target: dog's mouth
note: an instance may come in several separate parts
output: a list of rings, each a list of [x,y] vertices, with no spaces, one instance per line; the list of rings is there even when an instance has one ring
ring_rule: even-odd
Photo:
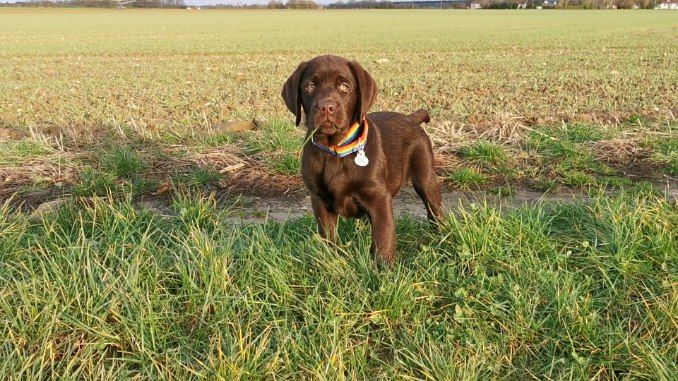
[[[336,125],[332,124],[325,124],[317,126],[315,134],[318,135],[332,135],[336,134],[338,129]]]
[[[339,133],[343,132],[345,128],[341,124],[334,120],[326,119],[321,121],[316,121],[314,124],[315,135],[325,135],[330,136]]]

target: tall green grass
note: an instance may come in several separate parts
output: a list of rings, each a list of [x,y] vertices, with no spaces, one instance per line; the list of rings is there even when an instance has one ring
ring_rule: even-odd
[[[311,217],[280,224],[252,225],[233,222],[212,197],[180,196],[171,203],[176,217],[161,217],[140,209],[128,200],[116,201],[103,198],[76,200],[33,223],[5,205],[0,214],[0,373],[6,379],[121,379],[138,377],[148,379],[429,379],[675,379],[677,374],[677,209],[663,198],[626,193],[611,198],[599,197],[586,204],[542,204],[506,213],[483,204],[457,208],[436,233],[420,220],[404,219],[398,222],[398,264],[390,269],[379,268],[369,250],[369,226],[362,221],[343,221],[340,225],[341,244],[333,247],[318,238]]]

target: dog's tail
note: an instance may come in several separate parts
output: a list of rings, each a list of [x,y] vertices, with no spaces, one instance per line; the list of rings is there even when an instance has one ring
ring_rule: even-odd
[[[415,121],[419,124],[425,123],[429,123],[430,121],[430,117],[426,109],[420,109],[409,115],[409,119],[410,118]]]

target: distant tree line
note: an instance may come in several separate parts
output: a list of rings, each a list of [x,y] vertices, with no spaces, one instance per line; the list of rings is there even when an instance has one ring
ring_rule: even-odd
[[[485,9],[501,9],[538,8],[536,7],[567,9],[571,8],[592,9],[608,9],[612,8],[623,9],[630,9],[636,7],[643,9],[650,9],[654,7],[656,2],[661,0],[546,0],[466,0],[420,1],[393,1],[385,0],[381,1],[373,0],[340,0],[325,6],[331,9],[379,9],[426,8],[453,9],[479,7]]]
[[[652,9],[659,0],[518,0],[445,0],[439,1],[427,0],[421,1],[357,0],[340,0],[323,7],[331,9],[398,9],[427,8],[446,9],[480,7],[486,9],[509,9],[542,7],[546,8],[615,9],[629,9],[633,8]],[[119,3],[115,0],[56,0],[52,1],[36,0],[31,0],[14,3],[4,3],[0,1],[0,6],[82,7],[115,8]],[[222,4],[202,6],[203,8],[242,9],[316,9],[324,8],[313,0],[289,0],[285,3],[281,0],[270,0],[268,4],[248,4],[242,5]],[[130,8],[187,8],[183,0],[139,0],[124,6]],[[242,0],[243,4],[248,0]]]
[[[358,8],[363,9],[409,9],[413,8],[424,9],[442,9],[467,8],[471,1],[467,0],[454,0],[432,1],[393,1],[385,0],[381,1],[371,0],[358,0],[360,1],[351,0],[343,1],[342,0],[329,4],[326,7],[330,9],[354,9]]]
[[[605,9],[609,8],[626,9],[631,9],[635,7],[642,9],[651,9],[661,1],[649,0],[562,0],[562,8],[571,8],[594,9]]]
[[[115,0],[46,0],[30,0],[13,3],[0,4],[0,5],[11,6],[27,6],[50,7],[78,7],[101,8],[114,8],[118,6],[119,2]],[[138,0],[133,3],[125,4],[125,7],[130,8],[186,8],[183,0]],[[121,0],[123,3],[129,0]]]
[[[278,0],[269,0],[268,4],[254,4],[234,5],[228,4],[206,5],[201,8],[216,9],[319,9],[323,7],[321,5],[312,0],[290,0],[286,2]],[[242,2],[246,2],[248,0],[241,0]]]

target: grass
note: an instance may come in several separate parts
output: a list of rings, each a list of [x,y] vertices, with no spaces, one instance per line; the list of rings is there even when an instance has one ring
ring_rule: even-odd
[[[595,178],[587,173],[579,171],[572,171],[564,173],[563,183],[571,187],[582,187],[588,185],[593,185],[595,182]]]
[[[637,162],[650,168],[649,178],[669,181],[676,175],[675,134],[677,23],[669,12],[493,11],[225,11],[37,9],[0,8],[0,117],[0,293],[0,373],[6,379],[424,379],[677,379],[677,215],[675,201],[663,198],[653,184],[625,174]],[[569,187],[587,190],[591,200],[566,203],[541,202],[507,212],[480,202],[456,206],[437,232],[421,221],[407,218],[397,221],[399,262],[392,268],[380,268],[370,252],[370,227],[366,221],[341,221],[338,247],[319,239],[311,216],[283,223],[247,224],[229,206],[236,202],[201,192],[236,185],[240,175],[253,187],[294,190],[303,135],[279,97],[281,85],[299,62],[329,52],[358,60],[373,75],[380,89],[374,110],[412,111],[426,106],[433,119],[426,127],[446,181],[463,190],[488,187],[488,193],[511,197],[525,184],[545,192]],[[31,217],[6,200],[16,190],[57,186],[65,202],[53,212]],[[167,207],[140,202],[137,196],[161,191]],[[254,121],[254,131],[228,131],[231,122]]]
[[[266,157],[264,164],[279,173],[290,175],[300,173],[301,168],[300,153],[303,140],[303,134],[291,123],[280,120],[270,121],[259,130],[245,137],[245,153],[252,154],[265,153]]]
[[[174,199],[175,217],[159,217],[123,199],[72,200],[53,213],[33,222],[5,207],[0,214],[0,277],[5,286],[0,296],[0,371],[11,379],[57,378],[294,379],[520,379],[526,377],[561,379],[617,378],[670,380],[676,377],[676,233],[678,218],[676,207],[655,196],[622,193],[614,197],[598,197],[589,204],[540,204],[506,213],[483,204],[461,207],[434,233],[422,222],[406,219],[398,222],[399,263],[391,269],[379,269],[369,251],[369,230],[365,222],[343,222],[340,227],[341,246],[331,247],[314,235],[315,225],[309,217],[283,224],[250,225],[228,223],[228,212],[212,198],[185,194]]]
[[[494,167],[506,163],[507,159],[507,155],[502,147],[488,142],[483,142],[481,141],[465,147],[462,147],[459,152],[463,157],[472,162],[488,165]]]
[[[562,140],[555,137],[542,134],[533,134],[529,143],[532,146],[549,160],[560,159],[565,159],[578,160],[583,162],[588,161],[593,161],[592,154],[581,149],[582,146],[568,140]]]
[[[116,177],[113,173],[98,170],[91,168],[86,168],[81,172],[79,183],[75,185],[73,190],[75,195],[84,196],[104,196],[111,192],[118,192],[118,185]]]
[[[675,104],[675,74],[669,63],[675,61],[677,43],[672,37],[675,19],[667,12],[596,12],[584,11],[524,12],[490,11],[474,14],[463,11],[338,11],[326,12],[282,11],[215,11],[201,12],[129,10],[119,14],[108,10],[34,10],[0,9],[0,52],[0,77],[7,78],[0,89],[13,95],[0,99],[0,110],[6,110],[3,120],[9,125],[25,126],[49,123],[59,126],[75,125],[86,127],[121,124],[159,131],[192,128],[229,121],[235,115],[292,119],[279,98],[281,84],[300,61],[328,51],[360,60],[377,80],[381,91],[374,109],[410,112],[425,105],[436,119],[448,120],[471,115],[491,121],[504,112],[519,116],[575,115],[599,112],[624,112],[630,120],[658,109],[665,110]],[[519,70],[530,74],[525,82],[505,73]],[[352,33],[335,33],[353,24]],[[389,58],[387,63],[376,63],[379,58]]]
[[[610,137],[610,134],[603,131],[597,126],[589,124],[574,124],[572,125],[565,125],[563,129],[557,130],[555,135],[570,142],[577,143],[583,143],[600,141],[607,137]]]
[[[0,164],[9,165],[19,163],[28,159],[39,158],[53,152],[53,148],[44,142],[37,141],[33,139],[22,139],[20,140],[13,140],[5,142],[0,142]]]
[[[488,194],[495,195],[502,197],[509,197],[513,196],[517,193],[517,189],[510,186],[500,186],[495,188],[489,189],[487,191]]]
[[[446,174],[444,178],[448,181],[452,183],[461,188],[466,189],[477,188],[488,183],[490,179],[485,175],[472,168],[461,168],[461,169],[450,172]]]
[[[0,91],[11,96],[0,97],[0,140],[10,135],[10,142],[0,142],[0,177],[14,179],[5,186],[23,190],[31,184],[56,184],[65,189],[77,182],[85,166],[79,160],[62,159],[65,153],[90,157],[112,149],[111,143],[133,148],[140,160],[185,152],[187,161],[202,162],[218,171],[224,168],[213,151],[248,156],[248,166],[279,176],[298,175],[301,132],[292,126],[293,119],[280,98],[280,86],[299,62],[329,52],[360,61],[377,81],[380,91],[373,109],[406,112],[425,106],[433,117],[427,128],[437,156],[449,155],[459,147],[464,166],[477,166],[515,187],[542,177],[562,181],[570,171],[584,172],[597,178],[621,175],[597,160],[617,147],[644,139],[670,139],[675,129],[676,75],[670,63],[676,61],[675,19],[665,12],[513,11],[482,12],[419,10],[379,10],[316,12],[292,11],[221,11],[189,12],[170,10],[25,9],[0,8]],[[670,155],[638,152],[619,163],[618,169],[649,160],[662,166],[646,177],[675,176],[675,162]],[[528,160],[532,130],[554,137],[563,146],[542,147],[542,162]],[[259,131],[231,132],[220,130],[233,122],[258,121]],[[147,175],[128,158],[113,158],[131,161],[118,177]],[[562,167],[551,166],[552,154],[570,156],[557,158]],[[347,25],[361,25],[346,33],[336,34]],[[526,79],[508,73],[530,73]],[[546,168],[541,172],[528,175],[533,168]]]
[[[133,148],[124,146],[119,146],[103,152],[100,161],[104,169],[118,177],[126,179],[132,179],[139,175],[143,168],[142,160]]]
[[[657,161],[663,164],[665,168],[664,172],[672,176],[678,176],[678,138],[674,137],[670,139],[659,143],[658,143],[653,154],[653,158]]]
[[[627,185],[624,178],[619,177],[617,171],[598,158],[592,149],[590,144],[603,139],[603,132],[598,128],[592,126],[574,125],[567,129],[559,130],[542,129],[531,135],[527,142],[526,148],[531,154],[531,161],[528,165],[534,168],[538,168],[533,184],[537,190],[555,189],[553,182],[570,187],[577,188],[592,185],[596,186],[607,185],[612,187]],[[598,154],[616,161],[615,152],[602,152]]]
[[[212,169],[206,168],[195,168],[185,173],[180,174],[176,179],[179,182],[185,185],[192,187],[201,188],[205,188],[210,186],[222,178],[221,174],[220,174]]]

